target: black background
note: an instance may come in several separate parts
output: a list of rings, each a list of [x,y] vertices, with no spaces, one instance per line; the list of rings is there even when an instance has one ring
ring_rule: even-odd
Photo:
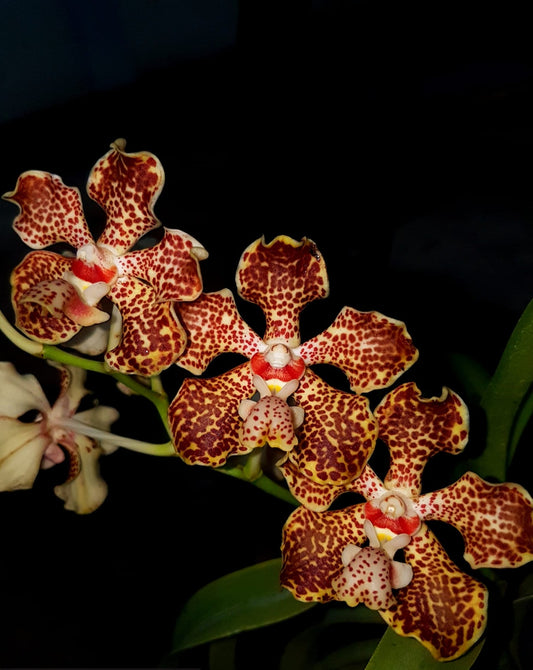
[[[94,3],[77,13],[80,3],[5,3],[1,47],[0,190],[9,192],[24,169],[42,169],[61,175],[65,183],[83,188],[90,168],[118,136],[127,138],[127,151],[150,150],[163,162],[167,181],[155,211],[165,226],[179,228],[195,236],[211,254],[201,267],[207,292],[233,286],[235,269],[242,250],[257,237],[283,234],[314,239],[327,261],[332,295],[302,314],[302,334],[309,337],[326,327],[345,303],[362,310],[377,310],[406,322],[422,356],[408,376],[432,394],[457,383],[447,357],[450,352],[467,353],[493,370],[515,323],[533,293],[532,102],[533,69],[530,28],[523,5],[446,2],[312,2],[171,3],[147,1]],[[111,492],[101,509],[86,518],[67,513],[51,490],[65,472],[42,472],[34,490],[0,495],[1,667],[154,667],[168,651],[174,619],[188,596],[207,581],[238,568],[278,555],[281,526],[291,509],[247,485],[179,462],[120,451],[103,460],[102,470]],[[6,202],[0,206],[2,306],[9,317],[9,273],[27,250],[9,227],[16,209]],[[138,398],[124,405],[116,432],[162,441],[154,411]],[[59,12],[75,57],[65,65],[60,38],[42,17]],[[2,342],[2,359],[16,360],[21,371],[37,370],[46,380],[49,371]],[[104,402],[112,403],[116,393],[108,380],[94,380]],[[178,388],[183,373],[174,368],[163,375],[170,395]],[[104,224],[94,205],[86,201],[86,215],[94,231]],[[240,304],[243,314],[261,333],[262,320],[253,307]],[[528,472],[519,481],[528,486]]]

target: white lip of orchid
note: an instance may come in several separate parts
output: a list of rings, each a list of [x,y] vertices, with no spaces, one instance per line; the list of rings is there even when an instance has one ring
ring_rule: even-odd
[[[71,272],[68,271],[63,274],[63,279],[72,285],[86,304],[92,307],[96,306],[99,301],[110,291],[110,285],[104,282],[91,283],[85,280],[79,278]]]

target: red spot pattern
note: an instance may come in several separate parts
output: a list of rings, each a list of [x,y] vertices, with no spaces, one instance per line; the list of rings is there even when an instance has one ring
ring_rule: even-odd
[[[36,251],[27,254],[23,261],[14,269],[11,276],[12,292],[12,301],[16,316],[16,325],[32,339],[49,344],[58,344],[69,340],[81,330],[81,326],[77,324],[54,308],[53,312],[43,306],[43,298],[46,292],[50,305],[59,297],[66,299],[74,289],[61,279],[65,271],[70,269],[72,260],[47,251]],[[31,300],[32,292],[36,288],[41,288],[39,302]]]
[[[289,451],[299,442],[294,432],[292,414],[289,406],[284,399],[274,396],[267,396],[258,400],[251,409],[247,417],[241,424],[239,430],[239,444],[248,451],[265,446],[267,442],[272,448],[280,449],[285,452]]]
[[[359,393],[367,392],[390,385],[418,359],[418,353],[403,323],[376,312],[360,312],[350,307],[344,307],[331,325],[326,330],[302,344],[298,352],[308,365],[319,363],[330,363],[341,369],[346,373],[353,391]]]
[[[442,490],[421,496],[417,506],[418,511],[427,519],[437,519],[450,523],[461,532],[465,541],[465,558],[474,568],[489,567],[498,568],[517,567],[526,563],[533,559],[533,500],[527,491],[520,485],[511,483],[492,484],[485,481],[475,473],[467,472],[458,481]]]
[[[187,463],[217,467],[223,465],[230,455],[249,453],[250,448],[241,446],[238,437],[241,420],[238,414],[238,407],[243,398],[252,396],[255,390],[252,381],[252,376],[248,361],[224,374],[210,379],[185,379],[178,393],[169,407],[169,422],[177,453]]]
[[[446,388],[441,398],[423,399],[419,390],[414,383],[407,383],[398,387],[386,396],[374,412],[379,424],[379,436],[388,446],[391,457],[391,467],[385,481],[386,487],[408,491],[413,495],[420,493],[422,471],[428,459],[437,452],[446,452],[452,454],[460,453],[464,448],[468,439],[469,418],[466,406],[459,396]]]
[[[105,359],[109,366],[126,374],[136,374],[146,376],[152,376],[169,367],[183,351],[186,341],[186,334],[175,314],[172,302],[156,302],[155,291],[148,285],[137,279],[130,277],[123,277],[116,282],[108,296],[117,305],[122,317],[122,332],[120,344],[106,353]]]
[[[404,550],[406,562],[413,568],[413,578],[407,587],[396,591],[396,603],[390,609],[379,611],[385,621],[400,635],[416,637],[439,660],[451,660],[464,654],[481,636],[486,626],[487,590],[482,584],[459,570],[449,558],[443,548],[427,526],[423,526]]]
[[[59,176],[40,171],[28,171],[20,174],[14,191],[5,194],[3,198],[18,205],[21,213],[13,221],[13,228],[27,245],[34,249],[41,249],[56,243],[63,242],[78,248],[93,241],[83,213],[80,194],[77,188],[66,186]]]
[[[326,602],[335,599],[335,592],[331,582],[343,569],[341,557],[343,548],[348,544],[361,545],[366,538],[363,527],[362,505],[335,511],[319,513],[300,507],[291,514],[282,531],[282,548],[283,564],[280,577],[281,585],[289,590],[299,600],[310,602]]]
[[[124,153],[122,143],[118,142],[112,144],[112,149],[97,162],[90,173],[87,188],[88,193],[102,208],[106,212],[108,223],[97,243],[112,249],[117,255],[121,255],[129,249],[145,234],[161,224],[153,213],[153,205],[159,195],[164,183],[164,171],[158,159],[150,152]]]
[[[262,238],[250,245],[244,252],[240,260],[236,277],[237,288],[240,296],[262,308],[266,318],[266,329],[264,341],[281,340],[290,347],[296,346],[300,343],[299,324],[299,316],[304,306],[310,302],[328,295],[329,287],[325,264],[314,243],[306,238],[299,242],[285,236],[277,236],[268,246]]]
[[[229,289],[224,289],[218,292],[202,294],[198,299],[193,302],[180,304],[177,308],[188,335],[187,346],[182,356],[177,360],[177,364],[195,374],[199,374],[203,372],[214,358],[221,353],[231,352],[241,354],[250,358],[264,345],[262,339],[246,324],[238,313],[233,295]]]
[[[52,344],[69,341],[80,329],[80,325],[91,325],[105,319],[105,313],[96,309],[84,309],[83,304],[72,295],[72,287],[57,284],[66,270],[91,283],[102,281],[113,286],[107,296],[120,310],[124,327],[120,344],[107,354],[106,361],[114,369],[127,374],[154,375],[171,365],[182,352],[185,345],[185,332],[177,317],[172,301],[193,300],[200,294],[202,287],[198,261],[207,255],[200,243],[181,231],[166,230],[162,241],[149,249],[126,253],[141,236],[160,224],[152,210],[164,182],[163,169],[156,157],[146,152],[125,154],[123,141],[117,140],[110,151],[94,165],[88,184],[89,195],[105,209],[107,216],[106,226],[97,243],[99,250],[105,249],[121,270],[122,277],[115,284],[116,268],[100,266],[80,259],[70,260],[57,254],[36,252],[29,254],[12,274],[12,298],[18,325],[31,339]],[[25,242],[37,249],[59,241],[68,242],[77,249],[87,244],[94,244],[83,216],[81,200],[77,189],[65,186],[59,177],[42,172],[26,172],[19,178],[16,190],[4,197],[20,206],[21,212],[14,222],[14,228]],[[47,302],[55,304],[53,313],[46,309]]]
[[[340,391],[330,386],[310,370],[307,370],[294,396],[296,402],[305,412],[304,423],[298,431],[299,441],[298,447],[290,453],[290,460],[300,469],[303,474],[316,482],[338,486],[352,481],[359,476],[373,451],[377,436],[377,425],[370,411],[367,398]]]

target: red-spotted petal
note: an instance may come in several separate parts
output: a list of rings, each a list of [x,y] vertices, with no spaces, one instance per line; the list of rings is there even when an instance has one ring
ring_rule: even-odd
[[[437,452],[460,453],[464,448],[468,439],[469,417],[467,407],[457,394],[445,388],[441,396],[426,399],[421,397],[421,393],[415,383],[407,383],[396,388],[383,399],[374,412],[379,424],[379,437],[388,445],[392,464],[385,480],[387,488],[398,490],[412,497],[420,493],[422,471],[428,459]]]
[[[202,290],[202,280],[199,267],[199,261],[207,258],[207,252],[202,245],[189,235],[179,230],[165,229],[163,238],[160,242],[152,247],[128,253],[116,259],[117,265],[123,274],[136,277],[145,281],[155,288],[159,300],[191,301],[197,298]]]
[[[379,611],[383,618],[398,634],[417,638],[437,660],[451,660],[464,654],[482,635],[486,626],[487,610],[487,590],[482,584],[460,571],[449,558],[441,545],[429,529],[424,524],[404,550],[405,560],[413,568],[413,578],[407,586],[395,592],[397,603],[387,610]]]
[[[288,452],[299,442],[295,432],[295,418],[292,413],[296,410],[290,407],[285,399],[272,395],[260,398],[257,402],[246,400],[251,405],[246,405],[246,416],[243,416],[242,405],[240,414],[243,419],[239,432],[239,442],[248,452],[265,445]]]
[[[138,279],[123,277],[117,281],[108,296],[118,308],[122,319],[122,331],[120,343],[105,354],[105,360],[112,369],[128,374],[137,374],[143,376],[152,376],[158,374],[173,364],[185,347],[186,334],[175,313],[173,302],[157,302],[157,295],[151,287]]]
[[[230,455],[249,453],[250,449],[239,444],[239,431],[241,420],[239,413],[239,406],[242,399],[251,397],[255,390],[249,364],[247,362],[219,376],[209,379],[186,378],[169,408],[169,423],[176,451],[186,463],[205,465],[216,467],[223,465]]]
[[[343,370],[349,379],[352,390],[358,393],[367,392],[390,385],[418,359],[418,353],[407,331],[404,323],[375,312],[360,312],[350,307],[344,307],[329,328],[301,345],[297,352],[308,365],[319,363],[330,363]]]
[[[269,244],[265,244],[264,238],[255,241],[243,252],[237,269],[236,280],[239,296],[261,307],[266,317],[266,326],[265,341],[280,340],[291,348],[300,344],[299,316],[305,305],[314,300],[328,296],[329,286],[325,263],[314,242],[306,238],[299,242],[287,236],[278,236]]]
[[[533,560],[533,500],[527,491],[520,485],[511,483],[493,484],[486,482],[475,473],[467,472],[455,483],[439,491],[423,495],[414,506],[425,519],[436,519],[450,523],[460,531],[465,541],[465,558],[473,568],[489,567],[498,568],[517,567]]]
[[[20,213],[13,222],[13,228],[27,245],[34,249],[41,249],[56,243],[63,242],[70,244],[76,249],[93,241],[86,222],[83,212],[80,194],[77,188],[66,186],[58,176],[43,171],[27,171],[20,175],[14,191],[4,194],[3,198],[19,206]]]
[[[250,359],[260,348],[264,348],[263,341],[242,319],[237,310],[232,292],[228,289],[223,289],[217,292],[203,294],[193,302],[179,304],[177,308],[188,335],[188,340],[186,348],[182,356],[177,360],[177,364],[194,374],[201,374],[215,357],[222,353],[239,353]]]
[[[63,312],[64,302],[75,293],[75,289],[62,279],[63,274],[70,269],[71,259],[65,258],[56,253],[44,251],[35,251],[29,253],[11,274],[12,300],[16,316],[16,325],[33,340],[50,344],[57,344],[70,340],[83,327],[66,316]]]
[[[294,396],[297,403],[304,411],[304,422],[299,431],[299,444],[290,454],[289,458],[306,476],[319,483],[338,485],[349,483],[359,475],[373,452],[377,436],[377,426],[369,407],[367,398],[338,390],[330,386],[310,370],[307,369]]]
[[[157,157],[148,152],[125,153],[125,140],[118,140],[111,144],[111,150],[98,160],[91,171],[87,186],[88,195],[103,208],[107,216],[107,224],[97,244],[110,248],[116,255],[123,255],[145,234],[161,224],[152,211],[164,183],[164,171]]]
[[[326,602],[335,599],[335,591],[331,582],[343,571],[342,552],[345,546],[351,544],[361,545],[366,539],[363,525],[362,505],[355,505],[342,510],[319,513],[300,507],[291,514],[284,526],[282,536],[282,552],[283,564],[280,577],[281,585],[290,591],[298,600],[310,602]]]

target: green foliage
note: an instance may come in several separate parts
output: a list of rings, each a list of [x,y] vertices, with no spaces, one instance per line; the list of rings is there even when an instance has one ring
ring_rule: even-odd
[[[209,583],[192,596],[185,606],[177,621],[174,633],[172,653],[234,635],[243,631],[269,625],[294,616],[312,607],[315,603],[304,603],[297,601],[287,590],[280,588],[279,579],[281,564],[280,559],[273,559],[229,574]]]

